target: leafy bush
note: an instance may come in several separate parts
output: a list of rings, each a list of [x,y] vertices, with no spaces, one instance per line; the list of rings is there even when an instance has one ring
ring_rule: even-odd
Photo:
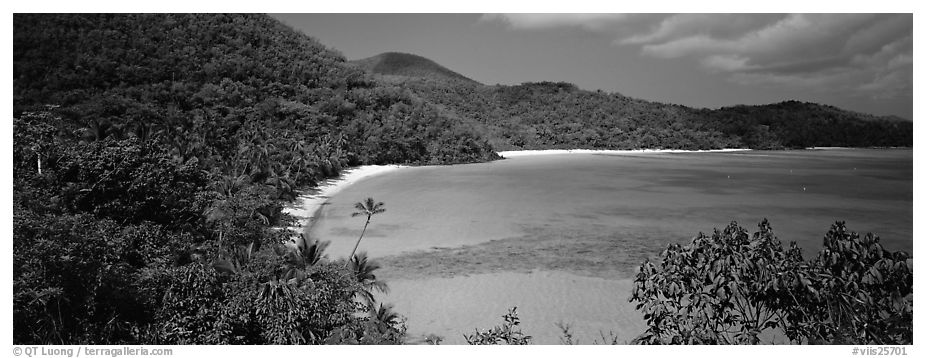
[[[786,318],[790,324],[786,326],[789,336],[807,337],[811,342],[818,343],[830,342],[842,344],[854,344],[863,342],[867,344],[912,344],[913,320],[913,284],[912,255],[902,251],[891,252],[882,248],[878,237],[869,233],[863,237],[846,229],[844,222],[836,222],[825,236],[823,249],[814,261],[800,268],[811,272],[802,276],[800,271],[793,271],[787,274],[792,280],[804,278],[810,283],[796,300],[802,304],[791,307]]]
[[[912,344],[912,273],[909,253],[889,252],[880,245],[877,237],[870,234],[863,238],[847,231],[843,222],[835,223],[824,238],[824,248],[815,260],[804,261],[799,248],[792,242],[787,250],[783,249],[767,221],[763,220],[751,239],[746,230],[733,222],[722,231],[716,230],[711,236],[700,234],[687,245],[672,244],[661,254],[661,263],[643,262],[635,279],[631,302],[637,302],[649,327],[635,342],[642,344],[756,344],[773,331],[783,332],[792,343],[892,344]]]
[[[471,345],[494,345],[498,344],[519,345],[529,345],[533,336],[525,335],[520,331],[520,321],[516,311],[517,307],[513,307],[503,316],[504,322],[501,326],[497,326],[491,329],[484,331],[476,330],[474,334],[468,335],[464,334],[465,341]]]
[[[88,214],[64,215],[38,215],[27,212],[20,212],[14,216],[13,305],[14,341],[24,344],[71,344],[81,342],[133,342],[136,324],[147,322],[148,312],[135,286],[139,269],[147,265],[156,265],[165,259],[163,252],[184,244],[184,237],[161,230],[156,226],[148,224],[120,226],[117,222],[106,219],[98,219]]]
[[[367,306],[368,312],[368,316],[353,321],[349,324],[334,330],[325,341],[326,344],[355,344],[368,345],[372,344],[379,345],[402,344],[404,343],[407,328],[405,324],[405,319],[393,311],[391,305],[380,305],[378,309],[373,306]]]
[[[184,266],[150,272],[145,281],[149,291],[162,292],[155,315],[156,323],[149,327],[148,341],[165,344],[321,344],[333,331],[356,321],[355,313],[363,308],[351,299],[359,288],[348,270],[335,264],[323,263],[306,268],[298,275],[287,269],[284,260],[272,250],[265,249],[260,251],[240,251],[230,255],[234,257],[217,261],[211,265],[205,262],[197,262]]]
[[[174,227],[194,227],[201,216],[196,200],[197,194],[205,188],[208,178],[194,163],[183,163],[175,161],[165,152],[151,143],[141,143],[133,138],[119,141],[109,140],[65,147],[50,170],[54,170],[56,177],[55,184],[60,186],[59,200],[63,209],[74,212],[86,212],[122,222],[135,223],[146,221]]]

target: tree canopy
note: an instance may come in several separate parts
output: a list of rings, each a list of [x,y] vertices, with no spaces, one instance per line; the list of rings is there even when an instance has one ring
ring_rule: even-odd
[[[418,61],[404,61],[401,71],[374,65],[378,57],[394,58],[396,54],[383,54],[373,58],[355,61],[369,72],[380,75],[380,80],[403,86],[422,98],[437,105],[449,115],[471,123],[483,130],[493,145],[499,150],[584,148],[589,149],[629,149],[656,148],[696,150],[726,148],[776,149],[821,146],[868,147],[909,147],[913,145],[912,122],[894,117],[879,117],[812,103],[789,101],[769,105],[724,107],[719,109],[699,109],[632,98],[616,93],[583,90],[568,82],[529,82],[518,85],[502,85],[486,86],[473,81],[462,81],[433,68],[436,64],[422,65],[412,69]]]

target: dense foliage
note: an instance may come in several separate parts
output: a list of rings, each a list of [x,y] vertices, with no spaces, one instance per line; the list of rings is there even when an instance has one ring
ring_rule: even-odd
[[[377,322],[375,312],[357,299],[365,296],[368,285],[381,285],[366,271],[364,276],[324,259],[324,242],[298,239],[295,248],[281,245],[293,233],[275,228],[287,222],[272,194],[272,186],[242,182],[233,188],[209,182],[208,173],[133,138],[72,144],[50,141],[41,174],[35,156],[29,156],[27,137],[35,134],[17,118],[13,238],[14,242],[14,341],[21,344],[126,343],[146,344],[227,343],[322,343],[332,335],[345,330],[387,341],[400,341],[403,331],[394,319],[383,325]],[[35,120],[29,113],[22,120]]]
[[[912,122],[896,118],[871,116],[816,104],[791,101],[762,106],[740,106],[710,110],[640,100],[613,93],[586,91],[564,82],[544,82],[487,86],[471,81],[462,81],[448,73],[446,69],[414,55],[387,53],[368,59],[353,61],[370,72],[384,75],[382,79],[408,88],[421,97],[437,105],[450,116],[473,123],[483,129],[496,148],[507,150],[513,149],[588,148],[615,149],[662,148],[677,149],[710,149],[736,147],[760,149],[802,148],[815,146],[879,147],[912,146]],[[381,58],[387,58],[389,66],[383,66]]]
[[[374,307],[369,290],[386,288],[372,273],[378,266],[367,259],[350,267],[324,259],[324,243],[311,238],[287,247],[289,218],[281,213],[283,201],[294,197],[296,188],[309,186],[349,165],[388,163],[436,164],[481,161],[497,157],[486,140],[470,126],[454,120],[402,88],[374,81],[361,71],[346,64],[343,57],[264,15],[120,15],[114,14],[16,15],[14,19],[14,135],[13,152],[14,196],[14,341],[19,344],[67,343],[262,343],[401,342],[405,332],[400,318],[385,306]]]
[[[814,260],[804,261],[799,248],[792,242],[788,249],[783,248],[766,220],[752,236],[735,222],[711,235],[700,234],[687,245],[672,244],[662,254],[660,263],[646,261],[639,268],[631,301],[636,302],[649,327],[635,342],[643,344],[743,344],[770,343],[771,337],[783,335],[792,343],[879,344],[883,345],[912,344],[913,319],[912,258],[907,252],[889,252],[880,245],[878,237],[870,234],[863,237],[847,230],[843,222],[836,222],[824,237],[823,249]]]
[[[795,101],[787,101],[779,103],[760,106],[743,106],[727,107],[716,110],[703,110],[695,112],[703,123],[719,130],[728,135],[739,137],[743,145],[755,148],[801,148],[817,146],[860,147],[908,147],[913,145],[913,133],[912,122],[894,117],[881,117],[841,110],[835,107]]]
[[[279,189],[310,184],[332,174],[347,165],[393,163],[458,163],[492,159],[495,155],[486,142],[470,128],[440,114],[437,108],[421,101],[401,87],[377,83],[362,72],[345,63],[343,57],[264,15],[192,15],[162,14],[112,15],[17,15],[14,22],[14,107],[16,114],[49,104],[59,106],[53,110],[77,136],[96,140],[132,136],[161,145],[183,160],[197,158],[201,167],[235,177],[245,173],[258,182],[272,183]]]

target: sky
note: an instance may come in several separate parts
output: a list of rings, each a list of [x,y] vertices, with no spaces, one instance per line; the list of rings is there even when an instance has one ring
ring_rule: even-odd
[[[538,81],[566,81],[588,90],[601,90],[652,101],[711,108],[742,104],[755,105],[791,100],[815,102],[875,115],[894,115],[909,119],[913,118],[913,16],[909,14],[271,14],[278,19],[353,60],[391,51],[418,54],[484,84],[515,84]]]

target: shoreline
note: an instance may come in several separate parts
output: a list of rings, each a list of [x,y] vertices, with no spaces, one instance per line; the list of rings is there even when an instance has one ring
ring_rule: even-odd
[[[406,165],[388,164],[390,165],[367,165],[348,168],[342,171],[338,177],[326,179],[318,184],[315,188],[309,189],[304,193],[299,195],[293,202],[285,205],[282,211],[293,216],[298,220],[295,225],[288,228],[294,230],[297,234],[301,234],[313,224],[318,212],[327,202],[329,198],[351,185],[364,179],[401,169],[411,167]]]
[[[338,177],[327,179],[321,182],[314,188],[308,189],[297,197],[294,201],[285,205],[282,211],[295,217],[297,221],[295,225],[288,228],[299,234],[313,225],[319,210],[325,205],[330,197],[337,194],[345,188],[361,180],[397,170],[412,167],[408,165],[388,164],[386,165],[365,165],[344,169]],[[617,150],[593,149],[558,149],[502,151],[496,152],[503,159],[532,156],[547,155],[580,154],[644,154],[728,152],[749,151],[753,149],[727,148],[729,149],[699,150],[651,149]]]
[[[753,149],[743,148],[727,148],[725,149],[698,150],[662,149],[644,149],[622,150],[592,149],[555,149],[533,150],[525,150],[503,151],[496,153],[505,158],[510,158],[527,156],[546,155],[581,154],[649,154],[672,153],[702,153],[725,152],[751,151]]]
[[[378,236],[397,240],[367,240],[362,244],[382,266],[376,277],[389,282],[390,294],[377,294],[377,301],[394,304],[394,311],[406,315],[409,338],[432,334],[444,336],[446,343],[463,344],[462,333],[471,333],[474,327],[485,329],[497,325],[499,316],[512,306],[517,306],[522,319],[524,332],[533,335],[536,343],[555,344],[561,336],[554,323],[561,322],[571,325],[576,338],[587,344],[593,342],[599,332],[611,332],[622,342],[628,342],[646,329],[639,310],[625,300],[614,301],[613,296],[627,294],[633,286],[632,279],[626,276],[628,266],[634,268],[646,257],[664,247],[663,237],[691,238],[690,232],[674,235],[671,228],[648,231],[609,218],[607,225],[581,232],[587,225],[624,212],[638,214],[632,203],[625,207],[600,213],[576,211],[578,221],[568,225],[538,217],[521,217],[527,227],[537,221],[536,230],[523,229],[524,235],[502,236],[492,241],[461,246],[463,236],[475,237],[467,231],[458,231],[461,235],[405,235],[393,228],[383,228]],[[578,150],[503,151],[497,153],[513,160],[509,164],[528,163],[545,157],[529,155],[573,155],[550,158],[554,162],[593,158],[579,154],[622,153],[626,156],[598,157],[618,162],[664,158],[678,155],[650,153],[735,152],[695,157],[722,160],[728,157],[762,155],[762,152],[734,149],[706,151],[654,150]],[[400,169],[404,166],[384,166],[393,168],[372,168],[356,167],[343,171],[340,177],[322,182],[312,195],[299,195],[314,200],[290,204],[306,214],[304,231],[334,211],[349,211],[350,207],[335,199],[338,210],[320,211],[332,196],[353,193],[348,186],[366,178]],[[338,240],[328,250],[329,259],[344,259],[354,242]],[[421,251],[399,254],[375,254],[374,247],[415,247],[421,242],[427,243]],[[449,170],[449,177],[469,183],[482,183],[455,173],[470,173],[468,168],[446,167],[434,171]],[[394,182],[407,172],[409,179],[429,176],[421,172],[408,171],[381,178],[383,182]],[[409,215],[389,218],[399,228],[414,219],[420,211],[411,211]],[[481,219],[470,221],[464,213],[461,226],[490,227],[489,222]],[[333,215],[329,215],[317,229],[320,238],[327,235],[322,227]],[[544,181],[555,183],[570,176],[564,175]],[[511,196],[505,201],[521,204],[519,196]],[[790,204],[789,198],[781,201],[782,213]],[[376,180],[360,183],[362,187],[378,185]],[[410,184],[400,187],[403,193],[417,187]],[[424,241],[447,237],[447,242],[433,243]],[[497,212],[503,215],[511,212],[502,207]],[[472,206],[480,205],[483,200],[473,200]],[[654,217],[643,211],[641,217]],[[391,186],[377,186],[382,191]],[[440,227],[452,225],[442,221]],[[562,214],[552,211],[551,217]],[[396,208],[408,208],[407,203]]]

